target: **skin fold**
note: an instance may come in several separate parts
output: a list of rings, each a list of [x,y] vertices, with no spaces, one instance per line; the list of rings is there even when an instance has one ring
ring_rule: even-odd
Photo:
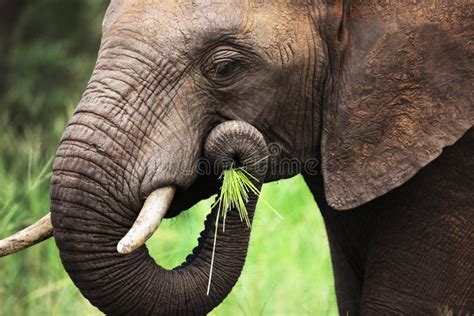
[[[215,208],[208,217],[199,244],[183,265],[167,272],[152,260],[145,246],[127,256],[117,253],[116,245],[133,224],[148,195],[160,188],[174,186],[178,191],[166,217],[172,217],[219,191],[218,172],[198,173],[200,160],[229,159],[255,175],[255,185],[303,174],[325,219],[334,269],[340,315],[383,315],[387,314],[432,315],[446,307],[457,313],[474,313],[474,235],[473,123],[472,90],[472,5],[467,1],[455,1],[448,5],[437,1],[409,5],[401,1],[358,1],[328,0],[301,1],[195,0],[112,0],[104,18],[102,42],[93,75],[64,133],[54,162],[51,195],[53,232],[65,268],[83,295],[104,313],[114,315],[200,315],[208,313],[228,295],[239,276],[247,253],[249,230],[232,211],[217,247],[213,288],[206,296],[216,212]],[[247,203],[252,217],[257,199],[253,194]],[[310,159],[319,161],[317,169],[307,170]],[[283,163],[289,159],[299,163],[299,169]]]

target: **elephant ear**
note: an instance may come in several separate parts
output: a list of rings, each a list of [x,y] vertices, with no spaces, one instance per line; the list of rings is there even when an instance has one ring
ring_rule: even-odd
[[[406,182],[422,168],[440,155],[444,147],[454,144],[468,130],[473,126],[474,117],[473,100],[473,11],[467,1],[455,5],[412,3],[403,5],[404,1],[392,1],[390,5],[385,1],[358,1],[336,2],[337,11],[343,15],[340,20],[341,29],[334,35],[333,44],[329,44],[331,78],[327,85],[327,101],[323,110],[323,130],[321,147],[322,163],[326,197],[331,207],[342,210],[354,208],[382,195]]]

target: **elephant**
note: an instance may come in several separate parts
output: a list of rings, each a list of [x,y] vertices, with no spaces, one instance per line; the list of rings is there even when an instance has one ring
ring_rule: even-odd
[[[217,237],[212,287],[207,287],[213,254],[213,232],[220,223],[215,206],[208,217],[198,245],[182,265],[172,270],[162,269],[150,256],[144,244],[165,217],[172,217],[220,191],[219,172],[236,164],[247,169],[256,185],[302,174],[324,218],[332,259],[338,308],[341,315],[435,314],[446,308],[457,314],[474,313],[474,128],[472,47],[473,29],[473,5],[468,1],[304,0],[300,1],[214,0],[111,0],[103,24],[103,37],[93,75],[63,135],[54,161],[51,189],[51,215],[14,236],[0,242],[0,255],[7,255],[54,235],[63,265],[82,294],[103,312],[112,315],[201,315],[210,312],[223,301],[237,281],[245,261],[250,231],[233,208],[229,212],[225,231]],[[303,162],[318,159],[318,172],[282,167],[285,158]],[[216,172],[199,173],[198,164],[203,159],[218,167]],[[246,203],[252,218],[258,196],[252,193]],[[269,150],[272,144],[280,149],[276,155]]]

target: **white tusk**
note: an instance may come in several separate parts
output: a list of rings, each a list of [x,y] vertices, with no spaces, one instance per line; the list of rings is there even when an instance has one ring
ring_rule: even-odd
[[[155,191],[147,198],[144,205],[133,226],[125,236],[118,244],[117,249],[120,254],[127,254],[131,253],[143,245],[154,233],[158,228],[162,220],[166,214],[170,206],[176,192],[176,188],[171,186],[162,188]]]
[[[22,230],[14,235],[0,241],[0,257],[6,256],[17,252],[32,246],[49,238],[53,236],[53,229],[51,221],[51,214],[49,213],[38,221],[32,225]]]

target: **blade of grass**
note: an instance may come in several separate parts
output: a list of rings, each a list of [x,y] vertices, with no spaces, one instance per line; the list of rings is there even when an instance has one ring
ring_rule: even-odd
[[[218,212],[216,217],[215,228],[215,233],[213,245],[213,250],[212,254],[210,270],[208,286],[207,291],[207,295],[209,296],[212,278],[213,267],[214,265],[215,253],[217,238],[218,225],[219,221],[220,209],[218,209]]]

